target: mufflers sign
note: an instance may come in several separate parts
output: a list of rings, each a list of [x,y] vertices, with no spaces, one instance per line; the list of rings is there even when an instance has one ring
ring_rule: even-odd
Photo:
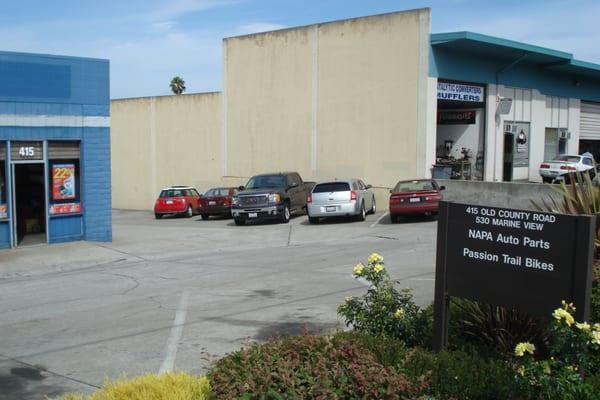
[[[448,296],[454,296],[522,310],[537,315],[548,316],[565,300],[575,303],[578,312],[577,319],[584,320],[588,318],[595,228],[594,217],[557,214],[445,202],[441,202],[438,229],[435,300],[435,348],[442,349],[447,342]]]
[[[440,100],[461,101],[466,102],[475,102],[479,103],[484,102],[484,87],[482,86],[470,85],[446,82],[438,82],[437,98]]]

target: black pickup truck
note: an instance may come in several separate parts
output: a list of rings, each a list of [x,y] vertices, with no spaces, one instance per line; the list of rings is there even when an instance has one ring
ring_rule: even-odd
[[[240,186],[238,194],[233,197],[231,212],[236,225],[243,225],[248,220],[258,220],[277,219],[283,223],[289,222],[291,214],[304,211],[308,194],[312,189],[314,182],[304,182],[298,172],[280,172],[282,173],[262,174],[251,177],[245,186]]]

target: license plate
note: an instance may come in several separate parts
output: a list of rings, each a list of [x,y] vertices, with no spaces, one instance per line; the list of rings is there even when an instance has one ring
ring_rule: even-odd
[[[211,205],[216,205],[216,201],[209,201],[208,204]]]
[[[256,213],[249,213],[248,216],[248,218],[257,218],[258,214]]]
[[[410,197],[409,202],[414,203],[420,202],[422,200],[419,198],[411,198]]]
[[[326,212],[334,212],[336,211],[336,207],[334,206],[327,206],[326,208]]]
[[[172,200],[168,200],[164,203],[169,204],[173,204],[173,201]]]

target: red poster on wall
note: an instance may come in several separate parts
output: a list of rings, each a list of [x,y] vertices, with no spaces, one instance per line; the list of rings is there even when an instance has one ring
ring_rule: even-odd
[[[52,196],[53,200],[63,200],[74,199],[76,198],[75,175],[75,164],[56,164],[52,166]]]

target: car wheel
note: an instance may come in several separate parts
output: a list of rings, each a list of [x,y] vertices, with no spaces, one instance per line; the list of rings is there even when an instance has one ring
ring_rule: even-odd
[[[373,197],[372,202],[372,207],[370,211],[371,214],[375,214],[376,212],[376,204],[375,197]]]
[[[189,218],[193,216],[193,210],[191,206],[192,205],[188,205],[188,207],[185,213],[185,216]]]
[[[281,216],[280,221],[282,223],[287,223],[289,222],[291,217],[289,205],[287,204],[285,204],[284,209]]]
[[[310,224],[318,224],[319,222],[319,218],[317,217],[310,217],[309,215],[308,219]]]
[[[392,223],[397,223],[398,221],[398,215],[394,215],[390,214],[390,219]]]
[[[162,218],[162,214],[155,213],[155,219],[160,219]]]
[[[361,208],[360,212],[357,217],[357,220],[360,221],[364,221],[366,218],[366,212],[364,204],[364,203],[365,202],[361,203]]]
[[[234,218],[234,221],[235,225],[240,226],[245,225],[245,221],[242,219]]]
[[[201,216],[202,220],[207,220],[209,219],[209,215],[205,214],[202,214]]]

